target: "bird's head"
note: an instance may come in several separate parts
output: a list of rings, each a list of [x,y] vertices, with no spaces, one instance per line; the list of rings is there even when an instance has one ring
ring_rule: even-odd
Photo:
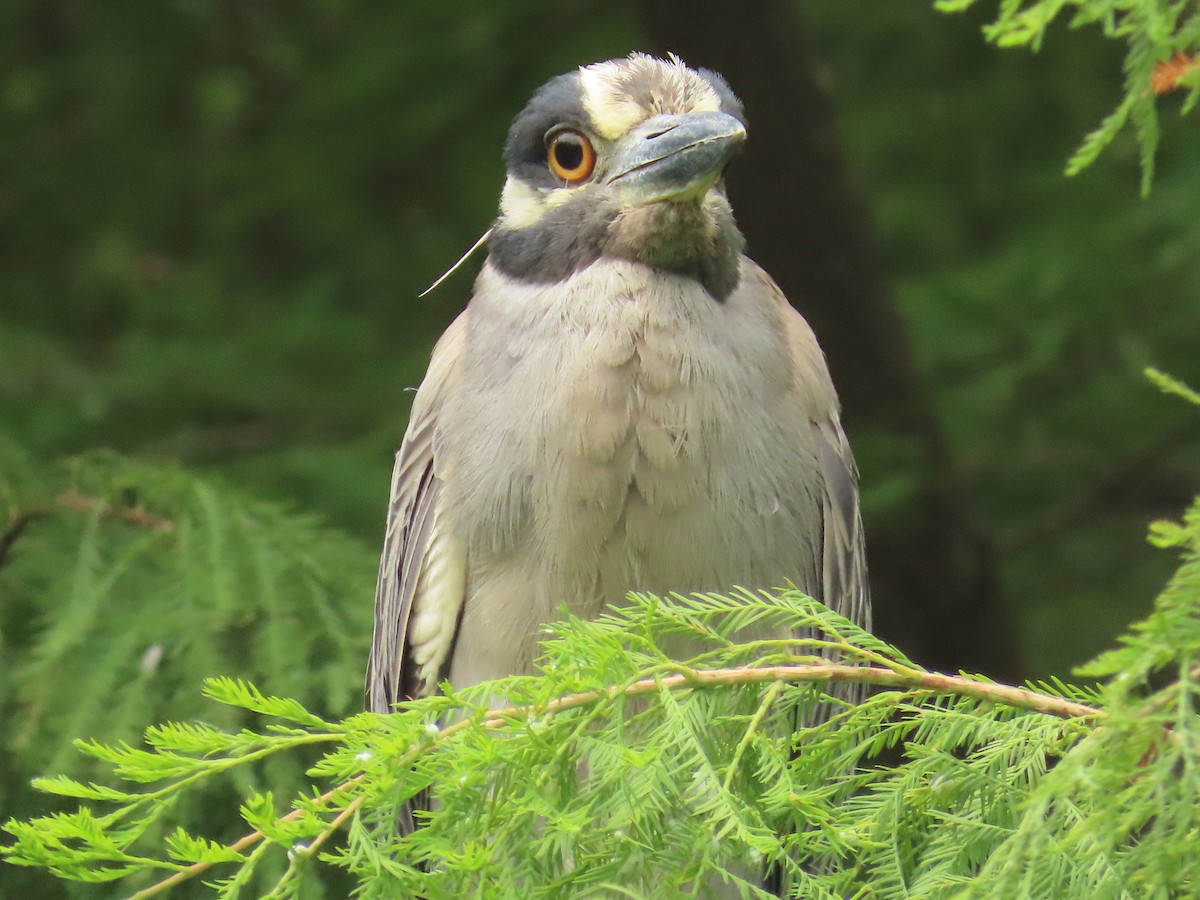
[[[509,276],[529,281],[558,281],[606,256],[623,258],[697,278],[719,300],[735,287],[742,241],[724,192],[723,175],[726,165],[747,137],[742,106],[721,76],[706,70],[691,70],[675,57],[665,61],[638,53],[626,58],[593,64],[555,78],[541,88],[513,123],[505,148],[507,179],[501,196],[500,215],[490,237],[489,259]]]

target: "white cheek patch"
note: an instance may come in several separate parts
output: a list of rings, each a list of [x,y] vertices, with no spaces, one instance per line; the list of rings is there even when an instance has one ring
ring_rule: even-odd
[[[646,118],[662,113],[720,112],[720,97],[710,84],[673,55],[666,62],[637,52],[625,59],[598,63],[580,69],[583,107],[597,133],[607,140],[617,140]]]
[[[501,194],[500,209],[505,227],[513,229],[523,229],[535,225],[545,213],[560,206],[571,198],[573,188],[564,187],[546,190],[539,190],[512,176],[508,176]]]
[[[511,176],[506,181],[501,194],[500,210],[507,226],[514,228],[526,228],[536,223],[542,216],[544,209],[543,199],[539,192]]]

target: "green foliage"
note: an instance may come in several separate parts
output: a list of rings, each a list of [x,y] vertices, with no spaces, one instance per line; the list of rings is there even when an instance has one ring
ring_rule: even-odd
[[[1066,173],[1073,176],[1090,166],[1126,125],[1133,122],[1140,148],[1143,195],[1149,192],[1154,174],[1155,155],[1159,137],[1158,113],[1153,81],[1156,66],[1182,57],[1194,61],[1200,50],[1200,10],[1195,4],[1178,0],[1001,0],[998,18],[984,29],[987,38],[1001,47],[1024,46],[1039,50],[1049,29],[1060,16],[1068,17],[1070,28],[1099,25],[1107,38],[1122,39],[1128,44],[1124,64],[1125,96],[1115,110],[1086,138],[1067,164]],[[1175,85],[1188,89],[1182,112],[1193,110],[1200,95],[1200,67],[1193,65],[1187,73],[1181,73]],[[975,5],[978,0],[935,0],[935,7],[945,12],[961,12]]]
[[[352,872],[361,897],[555,896],[689,896],[724,884],[742,896],[767,896],[756,882],[765,864],[776,867],[794,897],[1160,897],[1190,895],[1200,884],[1200,858],[1193,852],[1200,812],[1200,505],[1199,497],[1179,525],[1156,525],[1156,542],[1180,550],[1184,562],[1143,623],[1080,674],[1104,679],[1094,688],[1045,683],[1017,689],[972,676],[931,673],[796,591],[663,598],[631,594],[630,605],[590,622],[569,618],[548,630],[541,671],[401,705],[395,715],[358,714],[335,724],[236,679],[210,679],[205,693],[223,704],[275,720],[256,732],[172,724],[147,731],[147,749],[80,743],[81,751],[108,761],[125,781],[150,787],[125,792],[60,777],[38,781],[41,790],[90,802],[71,813],[8,823],[8,862],[45,867],[65,877],[102,882],[135,873],[193,877],[220,866],[216,896],[238,897],[252,872],[273,852],[288,861],[267,897],[292,897],[317,870],[316,860]],[[250,793],[241,812],[252,834],[230,846],[178,829],[155,852],[142,840],[166,799],[253,760],[290,752],[307,743],[333,744],[308,773],[320,786],[296,798],[282,816],[272,795]],[[415,833],[399,834],[396,820],[407,798],[432,787],[438,802]],[[877,690],[856,707],[836,700],[838,683],[873,683]],[[783,626],[812,635],[801,641],[737,639]],[[830,719],[796,730],[819,700],[836,704]],[[662,647],[688,648],[686,662],[671,661]],[[900,751],[899,762],[880,765],[878,754]]]
[[[1153,368],[1148,368],[1145,372],[1146,377],[1161,390],[1167,394],[1175,396],[1200,407],[1200,393],[1168,375]]]
[[[248,498],[210,478],[199,478],[172,466],[136,462],[100,452],[41,467],[10,444],[0,441],[0,660],[0,701],[6,726],[0,780],[8,811],[46,809],[27,788],[30,773],[50,770],[93,779],[114,760],[105,746],[136,738],[155,719],[204,716],[210,724],[152,728],[146,736],[152,748],[180,743],[204,753],[233,754],[245,763],[237,736],[217,738],[215,728],[233,729],[247,722],[247,714],[230,706],[207,708],[196,702],[194,679],[223,672],[292,693],[306,705],[340,718],[360,706],[363,659],[370,628],[372,552],[303,516]],[[294,757],[263,767],[237,767],[236,791],[262,784],[287,795],[300,785],[305,760]],[[196,795],[182,805],[157,802],[142,824],[191,821],[213,814]],[[159,777],[176,773],[164,757],[142,753],[139,765],[160,764]],[[96,783],[75,796],[112,797],[111,788]],[[84,735],[84,759],[70,751],[71,739]],[[219,806],[229,798],[206,798]],[[245,697],[242,710],[256,709]]]
[[[0,473],[5,520],[28,519],[0,575],[5,597],[5,634],[30,636],[30,650],[8,671],[20,710],[13,721],[17,753],[42,754],[80,733],[114,736],[142,730],[147,713],[162,713],[179,699],[180,681],[197,673],[241,673],[267,685],[284,685],[308,702],[342,714],[359,704],[357,692],[347,688],[358,681],[369,619],[371,554],[303,517],[266,503],[247,499],[209,479],[198,478],[171,467],[130,462],[109,454],[92,454],[40,472],[48,484],[33,482],[7,466]],[[60,769],[67,761],[60,755],[39,761]]]
[[[1000,53],[978,39],[990,6],[979,2],[961,18],[937,14],[922,0],[869,4],[832,1],[805,5],[828,70],[850,166],[868,187],[916,364],[932,397],[978,521],[1000,565],[998,590],[1018,621],[1017,654],[1039,676],[1067,671],[1106,647],[1131,618],[1143,616],[1171,569],[1165,554],[1146,553],[1140,542],[1147,521],[1178,514],[1200,483],[1200,421],[1180,404],[1146,391],[1141,372],[1158,366],[1195,385],[1200,381],[1195,335],[1200,333],[1200,219],[1194,212],[1200,189],[1200,117],[1165,116],[1154,193],[1137,200],[1138,150],[1130,131],[1078,179],[1062,179],[1062,161],[1110,107],[1120,88],[1121,45],[1092,31],[1055,28],[1038,54]],[[878,547],[882,528],[904,527],[903,508],[917,451],[896,436],[872,433],[850,409],[845,419],[861,470],[868,545]],[[887,606],[881,601],[876,622],[887,628]]]

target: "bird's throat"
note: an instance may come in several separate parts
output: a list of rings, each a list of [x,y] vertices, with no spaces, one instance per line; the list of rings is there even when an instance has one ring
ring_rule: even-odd
[[[724,301],[738,284],[739,256],[745,245],[726,199],[718,191],[710,191],[702,198],[623,206],[611,202],[568,203],[552,211],[535,223],[523,228],[508,227],[502,218],[489,241],[489,257],[494,265],[508,276],[530,283],[558,282],[604,258],[631,260],[661,270],[694,277],[716,301]]]

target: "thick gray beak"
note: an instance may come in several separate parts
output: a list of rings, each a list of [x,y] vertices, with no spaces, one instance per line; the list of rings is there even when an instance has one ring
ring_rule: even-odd
[[[659,115],[642,122],[620,141],[609,164],[605,181],[617,189],[622,200],[632,205],[667,200],[677,202],[702,197],[719,178],[731,157],[739,150],[747,135],[745,126],[735,117],[723,113],[706,112],[675,115]]]

